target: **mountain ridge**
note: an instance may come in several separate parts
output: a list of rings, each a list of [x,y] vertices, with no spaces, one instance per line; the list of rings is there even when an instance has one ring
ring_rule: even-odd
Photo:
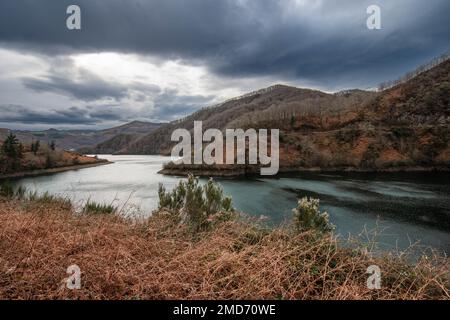
[[[120,134],[131,134],[137,137],[140,135],[147,134],[161,125],[161,123],[157,123],[140,121],[135,120],[115,127],[98,130],[60,130],[52,128],[45,130],[12,130],[4,128],[0,128],[0,141],[11,131],[23,142],[30,143],[36,140],[41,140],[41,142],[49,142],[54,141],[59,148],[69,150],[77,150],[82,152],[95,147],[98,144],[106,141]]]
[[[182,119],[177,120],[162,126],[148,135],[141,137],[128,147],[119,151],[119,153],[153,154],[168,153],[168,149],[174,144],[170,142],[170,136],[172,131],[178,128],[193,129],[193,121],[203,121],[203,129],[213,128],[224,129],[231,122],[241,122],[245,116],[257,112],[263,111],[281,102],[287,103],[307,99],[315,99],[327,97],[331,97],[333,95],[316,90],[299,88],[281,85],[274,85],[224,102],[214,106],[204,108]]]
[[[406,80],[379,92],[359,90],[347,90],[332,94],[312,90],[281,86],[271,86],[269,90],[263,89],[236,99],[232,99],[214,108],[203,109],[181,120],[161,127],[148,135],[141,137],[126,148],[122,149],[120,153],[154,154],[169,154],[174,143],[170,141],[170,133],[177,128],[192,130],[194,120],[203,120],[203,130],[210,128],[224,129],[229,128],[276,128],[280,129],[280,164],[282,170],[361,170],[365,171],[392,170],[428,170],[432,168],[446,170],[450,169],[450,101],[450,61],[446,59],[437,65]],[[195,169],[198,174],[205,172],[214,176],[214,166],[201,166],[197,168],[187,166],[179,167],[169,163],[163,173],[179,174]],[[257,168],[247,166],[237,171],[247,173],[256,172]]]

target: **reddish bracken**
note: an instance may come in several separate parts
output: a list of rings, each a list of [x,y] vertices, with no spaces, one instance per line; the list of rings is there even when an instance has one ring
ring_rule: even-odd
[[[360,249],[341,246],[331,235],[320,236],[311,232],[293,233],[287,228],[267,229],[250,222],[239,220],[224,222],[205,232],[193,234],[185,227],[176,223],[170,214],[160,213],[145,221],[135,222],[113,215],[89,215],[75,214],[70,207],[36,201],[20,201],[0,199],[0,299],[368,299],[450,299],[449,260],[437,257],[425,259],[410,265],[402,258],[391,256],[376,258]],[[378,265],[382,272],[381,290],[369,290],[366,285],[367,277],[366,270],[369,265]],[[81,290],[70,290],[66,287],[67,267],[74,264],[81,268]]]

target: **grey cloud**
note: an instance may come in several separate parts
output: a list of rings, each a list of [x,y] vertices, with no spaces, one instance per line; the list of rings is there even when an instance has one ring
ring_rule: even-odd
[[[80,68],[76,69],[73,65],[71,68],[66,68],[63,73],[52,70],[48,75],[37,78],[26,77],[22,78],[22,83],[27,88],[39,92],[51,92],[70,96],[83,101],[90,101],[108,98],[113,99],[117,101],[129,96],[132,91],[136,91],[143,95],[154,94],[160,92],[160,88],[152,84],[146,84],[135,82],[129,85],[117,84],[103,79],[87,70]]]
[[[91,112],[86,108],[73,107],[63,110],[55,110],[55,109],[47,111],[43,110],[36,110],[35,108],[18,105],[0,105],[0,111],[1,117],[0,122],[7,123],[35,124],[58,125],[90,125],[97,124],[105,120],[119,120],[121,118],[118,112],[114,117],[111,111],[104,113],[97,111]]]
[[[196,55],[204,53],[204,48],[221,46],[223,42],[227,43],[237,41],[241,35],[238,28],[232,25],[238,20],[244,21],[244,14],[230,1],[205,1],[199,0],[183,1],[167,0],[163,1],[127,0],[110,0],[106,6],[104,1],[96,0],[80,0],[76,2],[82,8],[82,31],[70,32],[65,26],[65,10],[73,1],[61,0],[56,2],[51,0],[42,0],[38,2],[31,0],[13,1],[7,0],[0,3],[0,39],[10,42],[34,47],[44,52],[65,53],[81,50],[86,51],[106,50],[130,52],[151,52],[177,56],[181,52]],[[11,17],[21,17],[21,19],[11,19]]]
[[[306,83],[315,87],[328,90],[356,87],[363,88],[372,87],[380,82],[395,78],[449,49],[450,19],[450,0],[341,0],[303,0],[304,7],[293,9],[294,0],[226,0],[216,1],[194,0],[110,0],[77,0],[82,10],[82,31],[70,31],[65,28],[66,8],[74,1],[64,0],[1,0],[0,5],[0,48],[10,48],[38,57],[50,66],[46,74],[23,77],[23,73],[18,73],[17,78],[5,78],[9,86],[1,92],[0,111],[0,123],[28,125],[75,126],[79,127],[132,120],[171,120],[179,118],[214,102],[214,97],[209,95],[190,95],[137,81],[126,85],[105,79],[85,69],[76,67],[68,55],[87,52],[111,52],[134,53],[141,58],[155,64],[174,59],[179,63],[204,66],[211,72],[220,76],[220,83],[225,86],[244,77],[299,84]],[[379,4],[382,8],[382,30],[370,31],[365,27],[366,9],[369,4]],[[36,106],[31,105],[34,93],[22,99],[14,97],[15,92],[23,89],[22,85],[31,92],[52,93],[73,99],[73,103],[83,107],[67,107],[68,99],[58,96],[37,95]],[[47,104],[49,98],[51,109],[35,107]],[[127,101],[127,109],[121,106],[123,101]],[[217,88],[218,84],[211,83],[211,87]]]
[[[125,122],[137,119],[153,121],[162,121],[173,120],[187,115],[200,108],[210,104],[214,101],[214,96],[188,95],[181,94],[176,90],[169,89],[161,92],[159,88],[135,84],[137,89],[144,90],[148,90],[153,93],[159,92],[152,98],[153,108],[147,108],[143,110],[126,109],[119,104],[94,106],[90,105],[82,107],[57,108],[45,109],[14,104],[8,104],[0,105],[0,123],[19,124],[66,125],[72,126],[77,125],[81,126],[98,125],[105,122]]]
[[[447,16],[450,11],[450,2],[446,0],[423,1],[419,0],[344,0],[302,1],[306,6],[298,8],[298,14],[293,14],[292,1],[253,0],[245,1],[163,0],[110,0],[107,5],[101,0],[77,0],[82,10],[82,30],[74,32],[65,28],[65,9],[72,1],[34,0],[3,0],[0,4],[0,40],[8,45],[50,54],[66,54],[80,51],[87,52],[107,51],[128,52],[157,56],[167,59],[183,59],[189,63],[206,65],[215,73],[228,76],[261,76],[274,75],[282,79],[305,80],[327,88],[332,86],[331,77],[342,86],[370,86],[382,80],[393,78],[413,67],[449,49],[450,20]],[[365,26],[367,6],[375,3],[382,7],[383,31],[369,31]],[[88,91],[76,93],[82,96],[96,95]],[[101,87],[105,94],[110,94],[106,88]],[[72,84],[65,83],[63,89]]]
[[[89,113],[90,117],[101,121],[117,121],[124,120],[124,116],[118,110],[110,109],[105,109],[101,108],[104,110],[99,110]]]
[[[156,97],[154,101],[154,108],[151,114],[153,118],[158,119],[169,120],[173,120],[178,119],[187,115],[202,107],[210,105],[214,101],[214,96],[190,95],[180,95],[177,90],[166,90]]]
[[[113,85],[99,79],[91,79],[88,81],[78,82],[62,77],[54,76],[50,76],[43,79],[35,78],[23,78],[22,81],[24,85],[28,88],[38,92],[53,92],[73,96],[73,97],[84,101],[88,101],[106,98],[112,98],[116,100],[120,99],[126,96],[127,92],[126,88],[121,86]]]

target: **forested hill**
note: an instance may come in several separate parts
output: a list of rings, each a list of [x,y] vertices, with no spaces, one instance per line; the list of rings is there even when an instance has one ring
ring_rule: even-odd
[[[439,64],[389,88],[379,92],[352,90],[331,94],[318,91],[277,85],[231,100],[217,106],[203,109],[181,120],[162,126],[153,132],[134,141],[121,151],[122,153],[143,154],[168,154],[171,148],[170,136],[175,128],[193,129],[193,120],[203,120],[203,129],[212,128],[279,128],[281,132],[281,167],[303,169],[317,168],[328,169],[361,169],[368,170],[414,168],[448,168],[450,164],[449,132],[450,116],[449,100],[450,94],[450,61],[447,59]]]
[[[293,115],[300,117],[305,114],[337,114],[342,111],[356,109],[362,104],[374,97],[377,93],[356,90],[342,94],[329,94],[315,90],[303,89],[282,85],[275,85],[228,101],[216,106],[203,109],[185,118],[160,127],[153,132],[139,139],[121,151],[122,153],[141,154],[151,154],[168,153],[172,145],[170,140],[171,134],[176,128],[184,128],[192,131],[194,121],[202,120],[204,129],[213,128],[223,129],[230,128],[257,127],[265,127],[270,125],[274,128],[281,125]]]

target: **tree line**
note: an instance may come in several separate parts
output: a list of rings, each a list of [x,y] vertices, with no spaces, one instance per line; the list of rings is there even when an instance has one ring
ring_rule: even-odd
[[[385,81],[378,85],[378,91],[383,91],[385,90],[406,82],[419,75],[435,67],[448,60],[450,56],[450,53],[446,53],[438,57],[433,59],[429,62],[419,67],[413,71],[409,72],[400,78],[396,80]]]
[[[21,161],[24,157],[24,146],[14,134],[11,131],[0,146],[0,173],[5,173],[14,172],[22,169]],[[41,148],[41,142],[38,140],[32,142],[30,146],[31,152],[36,156]],[[56,142],[52,141],[47,144],[51,151],[55,151],[56,147],[55,143]],[[52,167],[51,160],[48,153],[47,155],[47,162],[46,167]]]

